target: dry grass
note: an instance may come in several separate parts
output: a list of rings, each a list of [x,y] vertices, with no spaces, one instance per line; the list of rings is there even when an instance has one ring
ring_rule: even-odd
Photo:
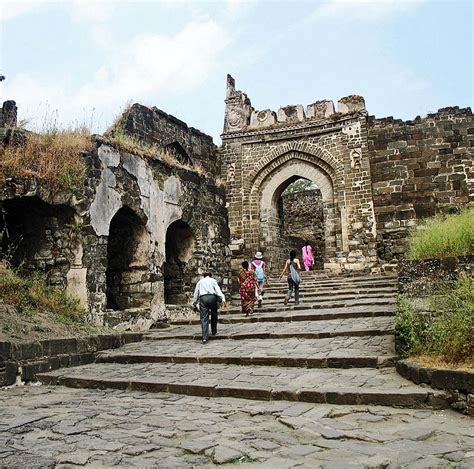
[[[464,208],[459,214],[451,215],[439,215],[426,220],[423,224],[419,225],[410,235],[408,257],[412,259],[426,259],[438,257],[461,256],[469,255],[474,253],[474,204]]]
[[[435,357],[427,355],[419,355],[421,356],[410,357],[410,360],[418,364],[423,367],[435,369],[445,369],[463,371],[474,371],[474,359],[468,359],[464,361],[456,362],[450,362],[440,357]]]
[[[24,144],[16,146],[12,145],[0,147],[0,184],[8,178],[22,177],[33,178],[46,183],[52,191],[67,189],[74,192],[82,185],[86,168],[80,152],[93,150],[93,146],[90,131],[84,127],[60,130],[56,129],[51,129],[41,133],[28,133]]]

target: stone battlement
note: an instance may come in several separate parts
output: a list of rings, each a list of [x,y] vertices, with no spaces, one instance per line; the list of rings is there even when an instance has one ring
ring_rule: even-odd
[[[347,96],[338,100],[336,112],[333,100],[320,100],[306,106],[306,110],[302,104],[282,106],[276,112],[270,109],[258,110],[252,107],[250,99],[244,92],[235,89],[235,80],[230,74],[227,77],[226,106],[224,128],[224,134],[243,131],[249,131],[266,128],[271,128],[301,123],[308,121],[337,120],[352,114],[366,112],[365,103],[363,96],[353,95]]]

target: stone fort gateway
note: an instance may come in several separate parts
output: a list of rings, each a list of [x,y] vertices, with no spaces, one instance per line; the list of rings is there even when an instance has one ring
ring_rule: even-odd
[[[194,285],[202,273],[210,269],[226,291],[231,291],[234,275],[242,260],[261,250],[273,272],[281,269],[291,247],[299,250],[306,239],[315,247],[317,269],[332,274],[362,272],[383,273],[393,271],[406,249],[407,232],[421,220],[435,214],[455,211],[474,199],[474,171],[472,155],[473,118],[470,108],[449,107],[410,121],[369,116],[362,96],[344,96],[336,103],[324,99],[307,105],[290,105],[276,110],[256,110],[245,93],[236,89],[234,78],[227,76],[222,146],[216,147],[211,137],[156,108],[133,104],[118,120],[110,133],[118,132],[158,148],[162,153],[147,158],[116,146],[108,136],[95,136],[95,149],[81,152],[87,170],[80,192],[53,192],[37,179],[10,178],[0,188],[2,249],[17,240],[13,262],[27,270],[44,272],[51,284],[62,286],[81,299],[91,321],[114,325],[120,322],[179,314],[179,305],[189,304]],[[0,116],[1,137],[6,143],[17,119],[15,102],[6,101]],[[290,193],[285,189],[300,179],[312,182],[308,190]]]

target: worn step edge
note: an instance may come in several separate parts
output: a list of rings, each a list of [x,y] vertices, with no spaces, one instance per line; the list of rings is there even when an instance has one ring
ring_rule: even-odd
[[[343,336],[348,337],[374,336],[389,335],[394,335],[394,329],[362,329],[360,330],[355,330],[323,332],[291,332],[287,333],[263,332],[244,333],[224,334],[219,333],[213,340],[220,339],[242,340],[247,339],[281,339],[294,338],[317,339],[323,339]],[[144,340],[188,339],[197,340],[201,340],[201,334],[193,334],[181,333],[171,334],[149,333],[144,336]]]
[[[312,368],[373,368],[394,367],[398,357],[395,355],[375,356],[319,357],[279,357],[273,356],[269,357],[265,356],[260,357],[256,356],[206,356],[184,355],[166,355],[135,353],[111,353],[107,354],[99,354],[96,359],[96,363],[115,363],[126,364],[149,363],[185,363],[208,364],[218,364],[248,366],[266,366],[289,367]]]
[[[340,301],[349,299],[360,300],[370,300],[378,298],[383,299],[396,299],[396,292],[388,292],[380,293],[382,292],[366,293],[346,293],[342,294],[335,292],[332,294],[328,292],[322,295],[317,292],[313,292],[305,290],[300,291],[300,298],[313,298],[318,301],[324,302],[325,301],[333,301],[337,300]],[[264,298],[268,300],[281,300],[287,294],[287,290],[279,292],[272,292],[264,291]],[[240,296],[236,294],[231,297],[232,300],[240,301]]]
[[[371,301],[369,302],[360,302],[352,304],[343,303],[321,304],[306,302],[303,304],[296,305],[292,304],[284,305],[282,301],[280,305],[277,303],[269,304],[265,303],[257,310],[263,313],[274,312],[285,312],[303,310],[310,310],[331,309],[370,306],[380,307],[385,306],[395,306],[395,301],[383,301],[375,302]],[[229,308],[224,309],[220,311],[220,314],[225,315],[230,315],[238,313],[242,309],[235,305],[234,305]]]
[[[218,322],[222,324],[226,324],[268,322],[287,322],[310,321],[315,321],[336,319],[353,318],[387,317],[394,316],[394,311],[382,311],[368,312],[364,311],[358,312],[345,312],[317,314],[312,313],[304,314],[297,314],[284,316],[268,315],[263,314],[258,316],[254,315],[247,317],[235,313],[234,317],[229,317],[233,315],[220,315]],[[200,324],[200,319],[183,319],[181,320],[174,320],[170,321],[170,324],[175,325],[191,325]],[[266,314],[273,314],[271,311]]]
[[[404,392],[398,391],[366,391],[348,392],[335,389],[331,390],[304,389],[295,390],[280,388],[266,388],[255,386],[239,387],[228,385],[206,385],[186,383],[170,383],[166,380],[160,381],[156,378],[152,381],[141,381],[114,379],[79,378],[41,374],[37,376],[44,384],[55,385],[61,385],[73,388],[112,389],[145,392],[164,392],[203,397],[228,397],[252,400],[281,400],[340,405],[379,405],[396,407],[442,409],[448,408],[447,397],[445,393],[437,391],[410,391]]]

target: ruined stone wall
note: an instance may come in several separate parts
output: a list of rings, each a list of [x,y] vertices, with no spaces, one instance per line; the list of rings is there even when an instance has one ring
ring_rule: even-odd
[[[224,190],[216,186],[214,180],[189,170],[172,167],[158,160],[154,161],[115,149],[108,141],[98,138],[96,151],[82,153],[87,169],[84,184],[78,193],[61,192],[51,193],[48,188],[32,179],[6,181],[0,189],[0,206],[8,212],[6,222],[0,225],[0,230],[6,226],[28,242],[23,265],[25,269],[46,273],[51,282],[66,287],[69,292],[79,297],[88,311],[89,320],[101,323],[108,308],[119,309],[163,310],[165,286],[166,238],[168,227],[178,221],[188,227],[192,242],[186,242],[186,256],[180,258],[183,275],[179,281],[180,301],[189,303],[195,284],[206,270],[211,270],[226,292],[229,284],[229,235]],[[34,243],[30,243],[31,221],[38,220]],[[18,221],[15,212],[19,206],[25,216]],[[174,278],[168,278],[166,282],[175,282]]]
[[[377,253],[383,263],[402,258],[406,250],[406,242],[408,231],[422,219],[436,214],[456,210],[474,199],[474,120],[470,108],[462,109],[453,107],[442,109],[426,117],[404,122],[391,118],[377,119],[370,116],[368,128],[369,151],[374,207],[377,225]]]
[[[160,148],[168,151],[182,163],[191,165],[195,164],[203,167],[208,175],[215,176],[219,174],[220,170],[219,161],[216,154],[216,148],[211,137],[188,125],[175,117],[155,107],[149,108],[139,104],[134,104],[127,110],[123,114],[116,124],[112,133],[118,131],[137,138],[147,143],[156,145]]]
[[[282,195],[283,206],[284,228],[284,234],[288,241],[288,251],[295,248],[300,253],[305,241],[309,241],[313,249],[316,267],[323,268],[324,250],[325,246],[324,231],[324,215],[321,191],[318,189]]]

